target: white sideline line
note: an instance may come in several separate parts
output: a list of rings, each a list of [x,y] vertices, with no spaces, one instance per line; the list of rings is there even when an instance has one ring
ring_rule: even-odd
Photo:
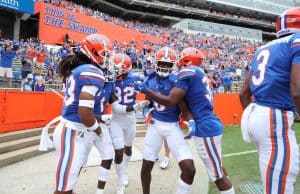
[[[247,151],[234,153],[228,154],[223,155],[223,157],[228,157],[240,155],[244,155],[252,153],[256,153],[258,151],[256,150],[249,150]]]
[[[236,153],[226,154],[222,156],[224,158],[233,156],[244,155],[252,153],[256,153],[258,151],[256,150],[247,150],[249,151],[238,152]],[[300,144],[297,145],[300,146]]]

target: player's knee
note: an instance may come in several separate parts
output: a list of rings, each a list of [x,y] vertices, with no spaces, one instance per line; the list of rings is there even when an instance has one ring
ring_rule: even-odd
[[[109,160],[102,160],[101,165],[102,167],[106,169],[110,169],[111,168],[112,160],[113,159]]]
[[[115,150],[115,162],[116,164],[120,164],[122,162],[123,158],[123,149],[119,149],[121,150]]]
[[[183,167],[182,170],[182,174],[184,174],[189,177],[194,177],[196,172],[196,170],[194,166],[195,165],[187,165]]]
[[[125,147],[124,151],[126,155],[131,156],[132,154],[132,147],[131,146],[129,147],[125,146]]]
[[[194,176],[196,172],[196,171],[193,160],[189,159],[186,159],[181,161],[180,160],[179,165],[183,174],[186,174],[190,176]]]

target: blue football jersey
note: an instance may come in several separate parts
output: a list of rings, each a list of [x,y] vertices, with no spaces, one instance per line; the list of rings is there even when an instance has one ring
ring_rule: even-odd
[[[122,105],[131,106],[135,105],[136,95],[135,89],[133,83],[136,81],[141,81],[141,79],[139,76],[132,73],[129,73],[125,79],[121,80],[116,80],[115,85],[115,93],[118,98],[118,102]]]
[[[95,103],[94,114],[99,115],[103,115],[105,113],[107,102],[108,104],[111,94],[115,93],[114,92],[114,83],[112,82],[106,82],[104,85],[104,87],[101,93],[98,93],[98,95],[96,97]]]
[[[249,81],[251,91],[254,96],[254,102],[261,105],[280,109],[285,110],[295,111],[295,107],[292,100],[290,92],[290,78],[291,66],[295,64],[300,64],[300,33],[295,34],[278,39],[274,40],[263,46],[257,49],[255,53],[251,62],[251,71],[252,75]]]
[[[178,76],[176,82],[176,87],[180,88],[186,92],[185,99],[190,110],[196,123],[196,136],[203,137],[207,137],[219,135],[223,132],[223,126],[219,118],[214,114],[213,109],[213,105],[211,92],[209,88],[208,81],[206,76],[202,69],[198,67],[190,66],[186,67],[179,71]]]
[[[62,113],[63,118],[74,122],[80,123],[80,120],[78,116],[78,110],[79,98],[81,91],[82,87],[85,85],[93,85],[98,87],[99,89],[96,95],[102,91],[104,85],[104,81],[105,79],[102,71],[98,68],[93,65],[87,64],[83,65],[81,65],[72,70],[72,73],[67,77],[66,84],[66,88],[63,106]]]
[[[169,93],[174,86],[175,85],[176,75],[172,74],[165,78],[161,78],[157,76],[155,76],[149,79],[145,82],[148,87],[152,90],[167,96],[169,95]],[[167,122],[175,122],[179,121],[179,117],[180,111],[178,107],[179,106],[176,106],[168,108],[162,105],[161,105],[154,101],[153,103],[154,109],[152,113],[152,117],[160,121]]]

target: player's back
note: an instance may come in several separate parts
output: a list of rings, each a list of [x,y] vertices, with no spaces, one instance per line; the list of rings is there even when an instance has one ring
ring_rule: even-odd
[[[78,123],[80,123],[80,120],[78,114],[78,110],[79,98],[81,91],[82,87],[85,85],[93,85],[98,87],[99,88],[98,92],[100,92],[103,87],[104,83],[104,77],[103,73],[100,69],[93,65],[87,64],[83,65],[81,65],[72,70],[72,73],[67,77],[66,84],[66,88],[64,101],[62,113],[63,118],[70,121]]]
[[[209,87],[207,78],[203,70],[198,67],[193,66],[189,66],[184,68],[179,72],[177,80],[176,86],[186,91],[185,100],[190,110],[197,125],[197,129],[196,134],[198,136],[213,136],[221,134],[223,131],[223,126],[221,122],[218,117],[216,117],[213,111],[213,105],[211,93]]]
[[[185,100],[186,100],[190,110],[193,113],[194,119],[200,120],[204,118],[213,114],[213,109],[212,98],[210,90],[208,85],[208,81],[206,76],[204,72],[200,68],[190,66],[192,67],[186,67],[179,72],[178,79],[182,79],[184,77],[187,81],[188,89],[186,92]]]
[[[255,98],[254,101],[258,104],[265,106],[276,108],[283,110],[294,110],[294,105],[291,98],[290,91],[290,72],[293,58],[298,49],[300,52],[300,34],[295,34],[274,40],[263,46],[258,49],[255,53],[252,61],[251,62],[251,71],[252,75],[249,82],[251,91]]]
[[[123,105],[129,106],[133,106],[135,102],[136,98],[136,94],[135,90],[134,85],[133,85],[135,81],[140,81],[141,79],[140,77],[130,72],[123,80],[116,80],[115,85],[115,93],[118,98],[118,102]]]
[[[105,114],[106,106],[110,99],[112,93],[114,93],[114,83],[112,82],[105,82],[102,92],[99,92],[96,97],[94,109],[94,114],[98,115],[102,115]]]
[[[177,76],[174,74],[172,74],[165,78],[161,78],[157,76],[155,76],[146,81],[147,86],[152,90],[167,96],[174,86],[175,81]],[[152,113],[152,117],[160,121],[167,122],[175,122],[179,121],[179,117],[180,111],[178,107],[179,106],[176,106],[168,108],[155,102],[153,102],[154,109]]]

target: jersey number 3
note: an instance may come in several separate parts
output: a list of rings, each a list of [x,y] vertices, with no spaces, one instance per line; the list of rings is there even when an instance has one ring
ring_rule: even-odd
[[[259,86],[264,80],[265,72],[267,63],[268,63],[270,55],[270,51],[268,50],[262,50],[258,55],[256,59],[256,61],[258,64],[257,68],[258,74],[252,76],[252,82],[255,86]]]
[[[73,75],[72,75],[67,79],[66,88],[66,93],[64,101],[65,102],[65,106],[68,106],[72,104],[74,100],[75,94],[74,95],[75,87],[75,78],[74,80]]]

